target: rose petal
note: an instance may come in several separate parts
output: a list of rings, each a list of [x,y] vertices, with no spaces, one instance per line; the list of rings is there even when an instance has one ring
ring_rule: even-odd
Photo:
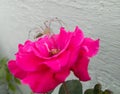
[[[25,54],[27,53],[19,54],[20,53],[16,54],[16,61],[18,66],[24,70],[28,71],[32,71],[36,70],[40,62],[42,62],[42,60],[34,55],[34,53],[29,53]]]
[[[35,46],[33,47],[33,51],[35,54],[37,56],[41,58],[45,57],[49,57],[49,52],[45,45],[45,40],[44,42],[40,41],[36,41],[38,42],[35,42]],[[47,44],[47,43],[46,42],[46,44]]]
[[[54,73],[52,71],[48,70],[44,71],[34,72],[30,74],[29,73],[29,77],[28,75],[25,79],[24,78],[22,82],[26,84],[29,84],[33,92],[40,93],[45,93],[52,90],[53,89],[59,84],[60,84],[60,81],[54,79]]]
[[[23,44],[25,45],[19,44],[18,48],[19,46],[18,52],[16,54],[16,62],[18,66],[24,70],[29,71],[31,71],[36,70],[36,69],[38,65],[41,60],[35,56],[35,54],[33,52],[34,43],[28,40]]]
[[[80,46],[83,41],[84,37],[82,30],[79,29],[77,25],[72,35],[72,38],[70,42],[70,47],[74,47],[75,48],[79,46]]]
[[[58,35],[58,39],[56,39],[58,44],[59,49],[61,49],[61,50],[65,48],[66,44],[67,46],[70,40],[72,35],[71,34],[71,33],[65,31],[65,30],[62,26],[60,29],[60,34]]]
[[[70,70],[66,68],[65,67],[62,71],[58,72],[56,72],[55,77],[56,80],[61,81],[61,83],[64,82],[67,77],[70,73]]]
[[[71,54],[69,59],[71,60],[68,62],[71,62],[70,65],[71,66],[75,63],[78,57],[79,51],[81,46],[80,46],[84,39],[84,36],[82,30],[79,29],[77,25],[76,27],[73,33],[72,32],[72,36],[69,46],[68,50],[69,49],[70,50],[70,54]]]
[[[94,40],[90,38],[85,38],[83,44],[82,44],[85,48],[86,46],[86,55],[90,57],[91,57],[97,54],[97,53],[99,49],[99,38],[98,40]]]
[[[77,48],[70,48],[70,52],[69,63],[70,61],[69,66],[73,66],[76,61],[77,60],[80,49],[80,47],[75,47]]]
[[[66,69],[68,65],[69,67],[68,62],[70,56],[70,52],[68,51],[64,51],[66,52],[63,52],[60,56],[56,57],[53,58],[48,60],[45,62],[43,63],[45,64],[51,68],[53,70],[57,72],[58,71],[62,70],[63,67],[66,67]]]
[[[18,47],[18,52],[20,53],[24,53],[31,52],[32,51],[32,47],[33,43],[29,40],[28,40],[23,44],[25,45],[19,44]]]
[[[19,67],[17,66],[16,61],[12,60],[8,62],[8,67],[11,73],[16,77],[20,79],[26,78],[25,77],[27,74],[27,72],[23,70]]]
[[[72,67],[72,69],[75,75],[82,81],[86,81],[90,80],[90,75],[89,77],[88,69],[89,59],[86,57],[81,57],[83,58],[79,58],[78,62]]]

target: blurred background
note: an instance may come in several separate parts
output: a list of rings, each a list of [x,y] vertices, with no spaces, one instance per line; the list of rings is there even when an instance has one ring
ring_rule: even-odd
[[[7,57],[10,59],[14,59],[14,53],[16,53],[18,44],[20,43],[24,43],[25,40],[28,39],[29,30],[33,29],[35,27],[39,26],[43,26],[44,21],[52,19],[56,17],[57,17],[63,21],[67,24],[67,30],[69,30],[73,31],[76,25],[80,27],[84,32],[87,37],[100,38],[100,51],[98,55],[96,57],[92,58],[89,67],[89,72],[91,76],[92,80],[88,82],[84,82],[83,85],[84,90],[93,86],[98,82],[102,84],[104,89],[108,88],[112,90],[115,94],[120,94],[120,0],[0,0],[0,57]],[[23,94],[30,94],[30,89],[26,86],[20,86],[23,92]],[[76,78],[72,75],[71,74],[68,79],[73,79]],[[53,93],[53,94],[57,94],[57,88]],[[55,24],[54,23],[53,28],[57,26],[59,24]],[[54,29],[54,32],[58,32],[57,30],[55,31]]]

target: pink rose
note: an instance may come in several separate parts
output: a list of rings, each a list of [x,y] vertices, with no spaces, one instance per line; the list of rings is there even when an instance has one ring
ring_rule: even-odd
[[[82,81],[86,81],[91,79],[90,78],[88,72],[88,65],[90,57],[91,57],[97,54],[99,47],[99,40],[94,40],[90,38],[85,38],[82,31],[77,27],[76,28],[74,32],[66,32],[64,28],[62,26],[59,34],[55,34],[51,36],[45,35],[47,36],[42,37],[37,40],[33,42],[29,40],[26,41],[24,45],[20,44],[19,45],[18,51],[16,54],[16,60],[10,60],[8,63],[8,67],[10,71],[14,76],[18,78],[24,83],[29,85],[33,91],[37,93],[37,92],[44,93],[49,91],[55,88],[56,86],[65,81],[66,77],[69,75],[70,71],[73,71],[76,76]]]

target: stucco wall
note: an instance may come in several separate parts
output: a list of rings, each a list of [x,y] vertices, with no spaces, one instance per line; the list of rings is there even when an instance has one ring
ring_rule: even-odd
[[[10,58],[14,58],[14,54],[17,50],[17,44],[19,43],[23,43],[28,37],[28,31],[33,28],[37,26],[42,24],[46,19],[57,17],[61,19],[66,23],[67,23],[69,30],[73,30],[76,25],[80,26],[83,31],[85,32],[86,36],[88,36],[101,39],[101,45],[99,54],[94,58],[92,59],[89,67],[89,71],[92,78],[91,82],[83,83],[84,89],[92,86],[98,82],[102,83],[103,84],[103,88],[108,88],[115,92],[113,93],[116,94],[120,94],[120,0],[0,0],[0,55],[9,57]],[[27,90],[25,90],[23,94],[27,94]],[[71,79],[74,76],[70,76]],[[57,94],[55,90],[54,94]]]

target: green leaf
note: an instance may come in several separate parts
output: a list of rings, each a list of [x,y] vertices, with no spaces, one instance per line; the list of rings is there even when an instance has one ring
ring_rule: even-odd
[[[110,90],[106,89],[103,93],[104,94],[112,94],[114,93]]]
[[[11,82],[9,82],[8,85],[9,89],[13,91],[14,93],[16,90],[16,86]]]
[[[12,80],[12,75],[6,71],[6,81],[8,82]]]
[[[63,83],[60,88],[59,93],[60,94],[66,94],[66,91],[68,91],[69,94],[82,94],[82,85],[79,80],[68,80],[70,81],[66,81],[65,84]],[[65,90],[66,88],[67,90]]]
[[[1,68],[0,71],[0,79],[5,79],[5,72],[4,68]]]
[[[0,69],[4,67],[8,60],[7,58],[4,58],[0,59]]]
[[[88,89],[83,93],[86,94],[94,94],[94,90],[92,89]]]
[[[7,58],[3,58],[0,60],[0,64],[6,64],[8,60]]]
[[[102,89],[102,85],[99,83],[95,85],[94,88],[94,94],[102,94],[103,93]]]
[[[20,85],[21,83],[19,79],[15,78],[14,77],[14,81],[18,84]]]

